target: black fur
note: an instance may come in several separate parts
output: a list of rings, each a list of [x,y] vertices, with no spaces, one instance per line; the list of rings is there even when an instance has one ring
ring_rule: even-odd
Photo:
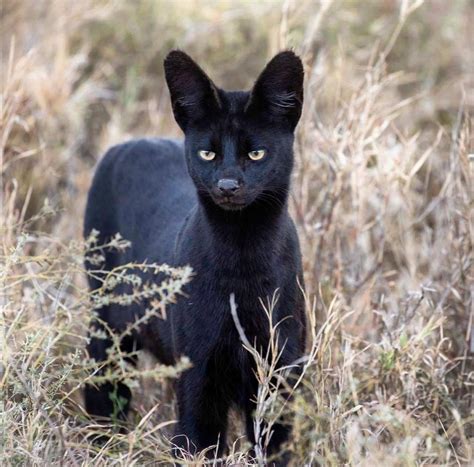
[[[293,161],[293,132],[300,116],[303,98],[303,69],[300,59],[291,52],[283,52],[274,57],[261,74],[251,92],[227,92],[217,88],[202,70],[182,51],[172,51],[165,60],[165,70],[175,118],[185,134],[185,143],[162,139],[143,139],[116,146],[109,150],[99,165],[89,195],[85,220],[85,235],[97,229],[102,243],[118,232],[133,244],[123,253],[107,253],[107,269],[129,262],[153,262],[192,266],[196,276],[186,287],[186,296],[169,308],[167,320],[155,319],[122,343],[125,352],[146,348],[162,362],[172,364],[180,354],[189,357],[194,365],[180,377],[177,386],[179,422],[176,441],[200,450],[220,441],[218,455],[225,444],[228,408],[235,405],[245,414],[249,439],[254,441],[252,416],[257,388],[252,357],[242,346],[230,312],[229,297],[234,292],[240,320],[250,341],[265,349],[268,343],[268,321],[259,302],[279,290],[279,298],[274,314],[274,323],[284,319],[279,328],[281,342],[285,343],[280,365],[289,365],[303,355],[305,328],[303,298],[298,283],[302,281],[302,268],[297,233],[286,208]],[[110,392],[114,389],[127,400],[121,415],[126,415],[131,394],[123,384],[86,387],[86,406],[89,413],[99,416],[111,416]],[[110,306],[98,309],[99,317],[118,333],[144,312],[144,303],[128,307]],[[109,340],[91,338],[89,354],[98,360],[104,360]],[[277,424],[269,451],[275,452],[288,435],[289,426]],[[265,148],[266,154],[262,160],[251,161],[248,152]],[[214,151],[215,160],[205,161],[197,155],[200,150]],[[101,284],[91,278],[91,288],[97,288]]]

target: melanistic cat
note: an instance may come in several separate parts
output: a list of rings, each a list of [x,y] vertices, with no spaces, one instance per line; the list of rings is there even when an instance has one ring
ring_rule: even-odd
[[[125,252],[106,252],[106,270],[131,262],[167,263],[174,266],[191,265],[196,275],[186,287],[186,295],[169,308],[166,320],[155,318],[121,342],[124,353],[145,348],[164,364],[173,364],[178,356],[187,355],[194,366],[182,374],[176,385],[179,415],[175,442],[191,450],[201,450],[219,442],[216,454],[221,454],[224,448],[229,407],[236,407],[245,414],[248,438],[254,443],[253,417],[257,387],[254,359],[242,346],[230,312],[229,297],[234,292],[240,320],[249,340],[265,351],[269,337],[269,323],[259,300],[273,295],[278,288],[279,299],[274,310],[273,323],[281,321],[279,329],[283,351],[279,365],[290,365],[302,356],[305,348],[305,325],[303,296],[298,282],[302,285],[302,267],[297,232],[288,212],[287,203],[293,160],[294,131],[301,114],[303,99],[303,68],[300,59],[290,51],[281,52],[269,62],[250,92],[229,92],[219,89],[190,57],[181,51],[172,51],[165,60],[164,66],[175,118],[185,135],[184,143],[165,139],[140,139],[110,148],[99,164],[89,194],[85,219],[85,237],[94,229],[100,232],[99,242],[104,243],[118,232],[132,244]],[[121,415],[126,416],[131,395],[127,385],[112,382],[97,386],[87,385],[85,395],[87,411],[95,416],[112,416],[113,400],[117,395],[126,400]],[[143,313],[147,303],[137,303],[129,306],[109,305],[97,310],[99,317],[117,334]],[[89,354],[98,361],[106,359],[111,340],[93,337],[88,347]],[[275,426],[268,453],[275,453],[288,436],[291,426],[280,422]],[[92,290],[101,286],[100,279],[89,278]]]

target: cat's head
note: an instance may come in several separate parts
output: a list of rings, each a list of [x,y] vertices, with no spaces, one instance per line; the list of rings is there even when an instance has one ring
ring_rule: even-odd
[[[290,51],[285,51],[278,54],[269,62],[249,92],[229,92],[219,89],[196,63],[183,51],[171,51],[164,61],[166,79],[170,92],[174,116],[185,135],[185,149],[188,169],[201,198],[227,210],[243,209],[254,203],[273,205],[286,199],[293,162],[293,134],[301,114],[303,101],[303,68],[300,58]]]

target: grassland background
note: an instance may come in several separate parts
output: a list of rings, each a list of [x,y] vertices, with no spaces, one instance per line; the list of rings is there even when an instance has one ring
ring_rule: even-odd
[[[292,48],[303,57],[306,72],[305,109],[296,137],[296,167],[290,206],[301,236],[310,321],[309,367],[290,407],[296,421],[290,445],[295,465],[416,465],[420,464],[467,465],[474,459],[474,364],[468,345],[473,325],[473,161],[472,112],[474,105],[474,4],[469,0],[267,1],[142,0],[138,1],[2,0],[0,33],[2,86],[0,132],[2,208],[0,282],[0,465],[142,465],[147,462],[169,462],[174,403],[166,387],[180,369],[161,367],[143,356],[138,372],[126,375],[131,386],[139,384],[131,418],[136,428],[125,435],[115,434],[106,446],[93,445],[87,436],[102,429],[85,417],[80,390],[91,364],[84,352],[91,303],[82,268],[82,220],[86,194],[96,162],[108,146],[140,135],[180,135],[172,116],[162,71],[162,59],[171,48],[179,47],[191,54],[220,86],[228,89],[249,88],[267,59],[282,48]],[[238,419],[235,415],[227,463],[251,463]]]

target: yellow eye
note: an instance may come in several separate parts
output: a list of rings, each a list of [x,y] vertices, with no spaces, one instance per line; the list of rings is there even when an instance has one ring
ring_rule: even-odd
[[[261,149],[262,150],[258,150],[250,151],[248,154],[249,158],[254,161],[256,161],[260,160],[265,156],[266,152],[265,150]]]
[[[209,161],[213,160],[215,157],[215,153],[211,151],[201,150],[198,153],[200,157],[204,160]]]

